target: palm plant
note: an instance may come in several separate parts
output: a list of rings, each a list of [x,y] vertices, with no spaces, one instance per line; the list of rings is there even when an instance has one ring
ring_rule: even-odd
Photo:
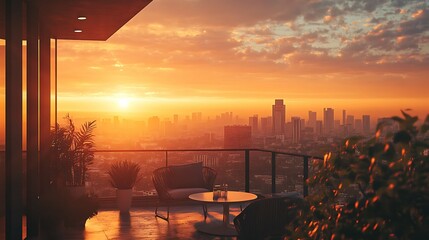
[[[135,163],[130,161],[124,160],[125,161],[120,161],[112,164],[109,169],[108,173],[110,177],[110,182],[112,186],[118,189],[132,189],[137,182],[141,179],[141,175],[139,174],[140,170],[140,166],[139,165]]]
[[[64,178],[66,186],[80,186],[85,184],[87,169],[88,171],[88,166],[92,164],[94,157],[94,149],[93,132],[96,126],[95,121],[85,122],[78,131],[76,129],[73,121],[68,114],[65,118],[68,124],[64,127],[57,125],[57,127],[51,131],[52,137],[52,143],[51,148],[52,152],[55,156],[55,160],[52,165],[55,174],[61,174]],[[54,180],[58,176],[53,176]]]

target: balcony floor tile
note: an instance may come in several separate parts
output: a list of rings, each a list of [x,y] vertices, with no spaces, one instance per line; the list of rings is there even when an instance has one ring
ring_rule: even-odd
[[[69,240],[80,239],[90,240],[115,239],[127,240],[138,239],[233,239],[237,239],[234,237],[219,237],[210,235],[197,231],[195,227],[196,223],[203,221],[202,206],[179,206],[170,208],[170,222],[154,217],[154,207],[142,208],[132,208],[129,216],[120,215],[117,210],[105,210],[99,211],[98,215],[88,220],[85,227],[85,230],[81,231],[65,229],[65,239]],[[222,210],[221,206],[209,205],[209,213],[207,221],[222,221]],[[239,206],[231,206],[230,222],[238,214],[240,210]],[[159,209],[164,213],[164,208]]]

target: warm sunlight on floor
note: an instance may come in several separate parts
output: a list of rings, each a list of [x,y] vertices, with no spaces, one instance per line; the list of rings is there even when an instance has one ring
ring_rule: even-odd
[[[168,222],[154,217],[154,207],[142,208],[133,208],[130,212],[130,216],[121,216],[117,210],[103,210],[99,211],[98,215],[92,218],[87,221],[84,230],[79,230],[63,229],[63,239],[68,240],[95,240],[116,239],[120,240],[145,239],[201,239],[205,240],[216,239],[237,239],[234,237],[219,237],[206,234],[197,231],[194,225],[204,220],[202,215],[201,206],[179,206],[170,208],[170,221]],[[207,221],[222,221],[222,210],[220,206],[208,206],[208,216]],[[240,210],[239,206],[233,206],[231,209],[230,222],[238,214]],[[5,239],[4,224],[4,217],[0,221],[2,228],[0,228],[0,239]],[[25,216],[23,219],[23,240],[26,237]]]
[[[107,239],[185,239],[236,239],[234,238],[222,238],[198,232],[195,228],[195,224],[203,221],[201,206],[180,206],[171,208],[170,218],[169,222],[154,217],[154,208],[135,208],[131,210],[129,216],[121,216],[117,210],[104,210],[99,212],[97,216],[87,221],[84,231],[75,231],[65,230],[65,239],[73,240],[78,239],[92,240]],[[209,210],[208,221],[222,221],[222,209],[218,206],[209,206]],[[230,221],[239,213],[239,206],[231,207],[231,217]]]

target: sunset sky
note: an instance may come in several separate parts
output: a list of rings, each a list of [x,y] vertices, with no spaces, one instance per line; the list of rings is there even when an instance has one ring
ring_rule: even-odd
[[[252,114],[269,115],[275,98],[284,98],[287,110],[287,119],[294,115],[307,118],[308,110],[317,111],[321,120],[323,107],[333,107],[338,117],[342,108],[355,115],[366,114],[385,116],[398,115],[400,109],[412,108],[415,114],[422,116],[429,113],[429,1],[397,0],[329,0],[325,1],[309,0],[155,0],[105,42],[77,41],[58,41],[58,92],[60,112],[99,112],[130,115],[143,118],[155,115],[161,116],[188,115],[192,112],[202,112],[207,116],[229,111],[248,117]]]

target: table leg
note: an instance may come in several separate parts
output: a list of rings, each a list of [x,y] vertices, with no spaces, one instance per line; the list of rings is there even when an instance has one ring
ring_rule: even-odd
[[[223,218],[222,222],[218,221],[209,222],[203,221],[205,222],[196,223],[195,226],[199,231],[213,235],[224,236],[231,236],[229,237],[237,236],[237,233],[233,224],[231,224],[229,220],[230,214],[230,208],[229,203],[224,203],[222,204],[223,208]]]
[[[223,206],[223,225],[226,227],[230,226],[229,225],[229,203],[224,203]]]

